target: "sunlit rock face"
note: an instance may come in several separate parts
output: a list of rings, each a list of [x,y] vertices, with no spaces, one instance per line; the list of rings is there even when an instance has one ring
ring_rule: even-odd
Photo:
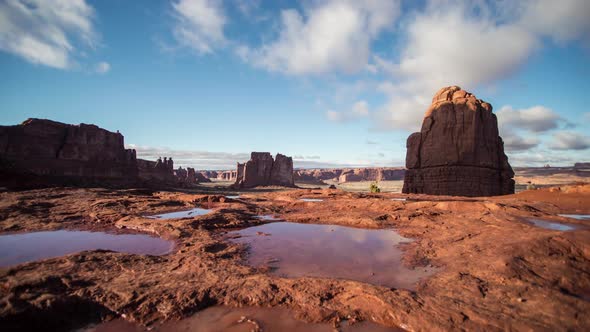
[[[510,194],[514,193],[514,173],[504,152],[503,141],[499,135],[496,115],[492,111],[492,106],[457,86],[444,87],[436,93],[425,115],[420,132],[413,133],[408,137],[407,144],[406,166],[407,170],[405,174],[403,192],[439,195],[474,196],[489,196]]]

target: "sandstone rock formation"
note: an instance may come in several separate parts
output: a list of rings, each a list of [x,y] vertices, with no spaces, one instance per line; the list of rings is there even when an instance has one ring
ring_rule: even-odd
[[[275,160],[269,152],[252,152],[250,160],[243,164],[237,163],[237,178],[234,186],[241,188],[250,188],[258,186],[278,185],[283,186],[294,187],[293,168],[292,158],[277,153]]]
[[[237,178],[237,172],[236,170],[233,170],[229,171],[222,171],[218,172],[217,178],[218,180],[227,181],[235,181]]]
[[[401,168],[358,168],[356,169],[351,169],[343,171],[338,178],[339,183],[351,182],[364,181],[377,181],[396,180],[400,180],[404,178],[405,170]]]
[[[68,183],[91,182],[120,183],[132,181],[137,178],[137,163],[135,150],[124,148],[124,137],[119,133],[114,133],[93,125],[84,124],[76,125],[71,125],[43,119],[28,119],[19,125],[9,126],[0,126],[0,158],[5,166],[2,172],[11,172],[15,174],[27,174],[35,177]]]
[[[325,180],[334,180],[340,183],[364,181],[381,181],[402,180],[404,177],[405,169],[401,168],[334,168],[330,169],[318,169],[296,170],[294,174],[295,180],[297,182],[320,183]]]
[[[503,142],[498,132],[497,120],[490,104],[478,99],[474,95],[455,86],[450,86],[438,91],[425,115],[420,132],[412,133],[407,140],[406,170],[403,189],[403,193],[421,193],[438,195],[481,196],[501,195],[514,193],[514,173],[504,152]]]

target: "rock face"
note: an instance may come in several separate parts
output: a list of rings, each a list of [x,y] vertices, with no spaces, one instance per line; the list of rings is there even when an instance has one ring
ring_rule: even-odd
[[[235,170],[231,170],[233,171],[222,171],[218,172],[216,177],[218,180],[227,181],[235,181],[237,178],[237,171]]]
[[[294,175],[296,181],[301,182],[319,183],[324,180],[337,180],[339,183],[365,181],[379,181],[402,180],[404,177],[405,169],[401,168],[352,168],[348,169],[334,168],[332,169],[296,170]]]
[[[114,133],[93,125],[84,124],[76,125],[71,125],[43,119],[28,119],[19,125],[9,126],[0,126],[0,158],[4,165],[10,165],[10,171],[49,178],[75,182],[80,180],[122,182],[132,181],[137,178],[137,163],[135,150],[124,148],[124,137],[119,133]]]
[[[339,183],[351,182],[366,181],[377,181],[396,180],[400,180],[404,178],[405,170],[400,168],[360,168],[358,169],[352,169],[343,171],[338,178]]]
[[[260,186],[276,185],[294,187],[293,168],[292,158],[277,153],[275,160],[269,152],[252,152],[250,160],[242,164],[238,163],[237,166],[235,186],[241,188],[250,188]]]
[[[504,152],[503,141],[499,135],[496,116],[492,112],[492,106],[456,86],[444,88],[437,92],[423,120],[421,131],[411,134],[407,141],[406,169],[403,193],[421,193],[438,195],[483,196],[503,195],[514,193],[514,173]]]

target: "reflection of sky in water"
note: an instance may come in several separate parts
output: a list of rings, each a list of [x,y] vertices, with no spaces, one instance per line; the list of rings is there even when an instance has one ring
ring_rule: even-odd
[[[330,225],[304,224],[285,222],[277,222],[233,232],[243,236],[232,241],[249,244],[250,251],[249,263],[254,266],[269,265],[277,269],[273,273],[280,276],[297,277],[303,276],[332,277],[356,280],[394,287],[411,288],[418,279],[426,275],[423,268],[412,270],[405,268],[401,263],[402,253],[397,244],[411,242],[391,229],[372,230]],[[259,236],[256,232],[263,232],[271,236]]]
[[[307,198],[302,198],[299,200],[307,202],[319,202],[323,201],[323,199]]]
[[[231,199],[237,199],[241,196],[239,195],[227,195],[224,197]]]
[[[392,198],[389,200],[398,201],[406,201],[406,198]]]
[[[562,231],[568,231],[576,229],[576,226],[572,225],[564,224],[563,223],[551,222],[545,220],[539,219],[529,218],[528,221],[538,227],[540,227],[546,229]]]
[[[582,220],[590,220],[590,215],[586,214],[559,214],[559,216],[575,219]]]
[[[99,232],[77,231],[61,231],[53,231],[0,235],[0,266],[7,266],[19,264],[25,262],[66,255],[80,251],[102,249],[135,254],[162,255],[168,253],[173,249],[174,243],[160,238],[138,234],[110,234]]]
[[[212,211],[209,209],[197,208],[193,208],[193,209],[181,211],[167,213],[156,215],[150,216],[146,216],[146,218],[155,219],[169,219],[188,218],[207,214]]]
[[[259,215],[254,217],[261,220],[270,221],[275,221],[280,220],[282,219],[277,218],[273,215],[269,214],[270,215]]]

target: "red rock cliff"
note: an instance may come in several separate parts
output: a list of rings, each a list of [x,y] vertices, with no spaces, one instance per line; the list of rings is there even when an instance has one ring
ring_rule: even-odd
[[[237,176],[235,186],[242,188],[250,188],[258,186],[265,186],[272,185],[287,186],[294,187],[293,168],[292,158],[277,153],[275,160],[269,152],[252,152],[250,160],[243,164],[238,163],[236,172]]]
[[[504,152],[503,142],[498,133],[497,119],[490,104],[478,99],[472,94],[456,86],[444,88],[437,92],[423,120],[421,131],[410,135],[407,142],[406,169],[403,193],[420,193],[440,195],[479,196],[501,195],[514,193],[514,173]]]
[[[7,164],[11,164],[11,170],[35,174],[41,176],[94,179],[117,179],[127,181],[137,177],[136,155],[134,150],[125,149],[123,134],[111,132],[93,125],[82,124],[78,125],[71,125],[53,121],[40,119],[28,119],[19,125],[11,126],[0,126],[0,158]]]

